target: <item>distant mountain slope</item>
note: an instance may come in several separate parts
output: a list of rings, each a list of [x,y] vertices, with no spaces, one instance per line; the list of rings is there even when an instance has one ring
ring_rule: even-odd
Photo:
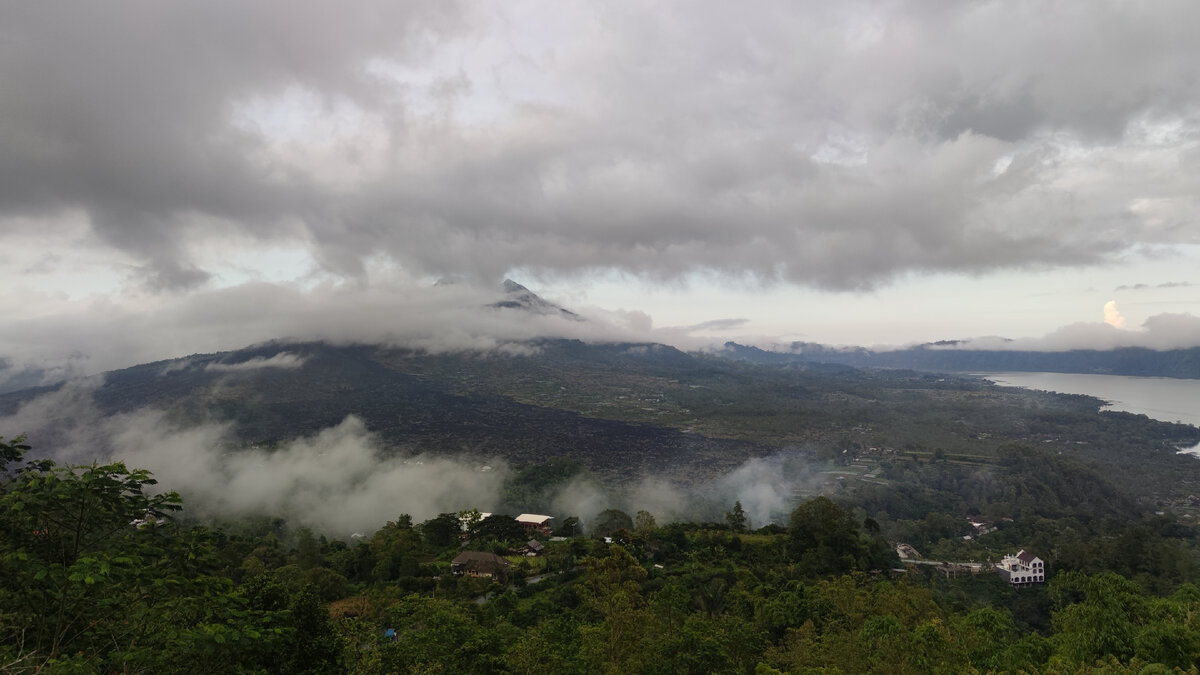
[[[540,462],[554,456],[570,456],[602,475],[686,470],[697,461],[705,464],[705,472],[731,468],[751,456],[769,452],[769,448],[737,440],[709,438],[654,424],[589,417],[570,410],[530,404],[472,385],[494,373],[521,367],[521,358],[464,354],[434,356],[374,346],[334,346],[318,343],[273,343],[227,353],[202,355],[136,366],[108,373],[90,397],[103,416],[149,408],[169,410],[171,420],[182,426],[214,420],[232,422],[237,442],[272,445],[338,425],[348,415],[357,415],[391,447],[449,455],[498,456],[519,464]],[[693,362],[690,356],[661,345],[611,345],[592,347],[568,341],[546,342],[537,360],[542,370],[581,368],[613,372],[631,367],[648,373]],[[0,416],[13,414],[21,404],[56,388],[41,388],[0,395]],[[41,447],[52,447],[67,425],[35,430]],[[272,367],[272,360],[287,363],[286,367]]]
[[[792,449],[826,463],[860,454],[906,457],[905,462],[922,463],[939,451],[969,463],[995,463],[1010,444],[1023,444],[1085,460],[1148,490],[1200,492],[1200,462],[1174,454],[1177,448],[1200,443],[1200,429],[1121,414],[1099,414],[1100,400],[997,387],[977,379],[897,370],[862,370],[843,365],[778,361],[783,355],[747,350],[741,352],[776,364],[762,366],[701,354],[688,354],[663,344],[591,344],[570,340],[542,340],[506,352],[434,354],[379,345],[334,346],[321,343],[271,343],[220,354],[197,355],[110,372],[86,386],[46,387],[0,395],[0,435],[30,434],[35,446],[49,452],[79,438],[80,426],[146,409],[158,410],[179,430],[214,421],[229,425],[226,452],[285,443],[330,429],[352,414],[381,439],[386,452],[420,451],[442,456],[499,457],[522,467],[561,457],[574,460],[608,482],[629,482],[653,475],[696,484],[726,474],[750,459]],[[12,428],[14,412],[34,400],[42,419],[40,428]],[[105,447],[88,449],[103,457]]]
[[[860,368],[899,368],[935,372],[992,372],[1015,371],[1124,375],[1154,377],[1200,378],[1200,348],[1159,351],[1141,348],[1125,348],[1110,350],[1074,350],[1059,352],[1047,352],[1004,350],[977,350],[934,344],[889,351],[873,351],[863,348],[836,348],[810,343],[794,343],[790,352],[769,351],[729,342],[720,353],[726,357],[758,364],[840,364]]]
[[[509,319],[524,321],[535,316],[560,318],[580,322],[586,321],[583,316],[544,299],[520,284],[510,279],[506,279],[489,295],[500,298],[493,302],[482,301],[490,294],[469,296],[479,301],[478,305],[463,307],[470,311],[496,312]],[[61,363],[54,364],[21,362],[0,353],[0,394],[10,393],[41,386],[54,385],[68,378],[90,374],[88,354],[77,353]],[[453,286],[456,282],[450,278],[437,281],[437,286]]]

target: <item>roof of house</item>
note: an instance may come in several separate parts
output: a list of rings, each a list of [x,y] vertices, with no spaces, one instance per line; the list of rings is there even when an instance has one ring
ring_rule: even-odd
[[[1038,560],[1037,556],[1027,552],[1025,550],[1021,550],[1016,557],[1024,563],[1027,564],[1031,563],[1035,560]]]
[[[535,514],[529,514],[523,513],[516,516],[516,521],[523,524],[527,523],[529,524],[542,525],[553,518],[550,516]]]
[[[536,539],[532,539],[526,544],[526,548],[527,548],[533,551],[541,551],[544,549],[544,545]]]
[[[464,551],[451,561],[452,568],[460,566],[468,571],[483,572],[494,572],[508,567],[510,563],[504,558],[491,552],[469,551]]]

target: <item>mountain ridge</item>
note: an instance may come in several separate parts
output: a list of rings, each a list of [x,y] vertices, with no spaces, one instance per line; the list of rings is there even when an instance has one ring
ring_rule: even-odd
[[[1154,350],[1138,347],[1128,347],[1105,350],[1082,349],[1050,352],[1021,350],[983,350],[948,346],[952,341],[924,344],[897,350],[872,350],[862,347],[837,348],[813,343],[792,343],[789,351],[773,351],[729,341],[716,353],[738,360],[767,365],[810,364],[818,363],[837,364],[860,368],[885,368],[918,370],[928,372],[1049,372],[1118,375],[1195,379],[1200,378],[1200,347],[1170,350]]]

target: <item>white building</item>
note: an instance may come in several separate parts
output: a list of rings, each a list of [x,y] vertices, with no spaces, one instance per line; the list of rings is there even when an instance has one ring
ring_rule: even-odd
[[[996,566],[997,571],[1004,580],[1013,585],[1023,585],[1035,583],[1045,583],[1045,564],[1041,559],[1022,549],[1018,554],[1006,556]]]

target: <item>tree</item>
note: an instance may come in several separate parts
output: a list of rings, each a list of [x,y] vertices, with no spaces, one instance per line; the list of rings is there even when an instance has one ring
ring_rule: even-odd
[[[322,602],[330,602],[347,596],[350,591],[347,579],[342,575],[325,567],[317,567],[305,571],[304,577]]]
[[[411,576],[416,570],[416,554],[421,540],[412,527],[410,517],[403,514],[395,521],[389,522],[372,536],[369,544],[374,563],[371,574],[374,579],[380,581],[390,581],[402,576]]]
[[[1089,577],[1077,572],[1072,571],[1058,575],[1049,585],[1049,593],[1062,608],[1053,614],[1054,638],[1060,652],[1077,664],[1087,665],[1110,654],[1124,661],[1133,655],[1139,626],[1145,622],[1147,604],[1140,589],[1131,581],[1112,573],[1105,573]],[[1083,596],[1082,601],[1062,606],[1067,597]]]
[[[810,576],[819,576],[845,573],[857,568],[866,550],[856,523],[850,513],[828,498],[822,496],[801,504],[791,515],[789,530],[789,554],[797,560],[802,571]]]
[[[555,536],[572,537],[578,536],[582,530],[580,519],[574,516],[571,516],[564,519],[561,524],[554,532]]]
[[[727,585],[725,579],[714,577],[698,587],[696,594],[696,603],[709,619],[713,619],[724,610],[726,603],[725,593]]]
[[[591,529],[592,536],[603,537],[608,536],[619,530],[629,530],[633,529],[633,520],[629,515],[622,511],[610,508],[603,511],[597,515]]]
[[[500,542],[516,542],[525,540],[526,534],[524,526],[517,522],[513,516],[501,514],[493,514],[482,520],[475,529],[475,538],[484,539],[490,539]]]
[[[476,528],[482,519],[482,513],[476,508],[464,510],[458,512],[459,519],[461,526],[469,538],[474,537]]]
[[[214,546],[215,534],[201,527],[183,531],[169,519],[181,506],[175,493],[146,494],[155,481],[146,470],[129,470],[122,464],[59,466],[49,460],[31,462],[9,479],[0,480],[0,645],[19,644],[19,657],[33,668],[56,672],[229,672],[250,661],[272,619],[269,613],[246,611],[246,601],[232,593],[232,582],[212,575],[220,565]]]
[[[608,672],[638,672],[640,644],[648,638],[644,628],[648,614],[644,608],[645,603],[640,583],[647,577],[647,572],[626,549],[616,544],[609,548],[607,557],[589,559],[585,578],[586,590],[582,591],[587,604],[603,618],[603,625],[582,627],[583,651],[595,663],[603,663]]]
[[[338,671],[342,655],[342,646],[330,619],[328,610],[323,606],[314,589],[301,578],[297,587],[280,578],[263,575],[245,584],[238,594],[246,600],[250,609],[270,618],[270,626],[255,656],[254,663],[265,670],[292,673],[325,673]],[[243,668],[251,663],[242,662]]]
[[[436,548],[447,548],[458,544],[462,529],[460,517],[457,513],[443,513],[425,522],[420,525],[420,531],[427,544]]]
[[[127,470],[123,464],[59,467],[47,459],[26,468],[14,477],[0,498],[0,573],[12,595],[5,595],[6,609],[26,626],[25,640],[38,652],[52,658],[65,651],[76,651],[86,632],[79,628],[120,610],[96,603],[103,590],[112,590],[111,581],[136,579],[140,562],[121,544],[154,540],[156,526],[135,527],[135,521],[160,521],[180,507],[177,494],[145,495],[145,488],[156,483],[146,470]]]
[[[747,527],[747,517],[739,500],[735,502],[733,510],[725,514],[726,521],[734,531],[744,531]]]
[[[655,645],[653,652],[658,659],[672,665],[669,672],[682,673],[721,673],[746,672],[743,670],[734,668],[722,643],[724,636],[716,622],[693,615],[688,618],[681,628],[659,637],[659,643]]]
[[[294,636],[278,663],[281,672],[322,674],[341,671],[342,648],[329,616],[328,610],[324,607],[311,586],[307,586],[298,593],[291,596],[288,607],[288,626]]]
[[[302,570],[306,570],[321,566],[323,562],[319,543],[309,528],[302,528],[297,532],[296,541],[296,551],[292,561]]]
[[[638,532],[643,534],[651,532],[657,528],[657,524],[655,518],[650,512],[643,510],[639,510],[635,516],[634,527]]]
[[[18,461],[30,447],[24,443],[24,437],[20,436],[13,438],[10,442],[5,442],[2,436],[0,436],[0,475],[4,472],[9,463]]]
[[[382,673],[487,673],[500,671],[500,660],[504,645],[500,641],[499,634],[480,625],[475,616],[465,605],[410,594],[388,609],[387,626],[396,627],[397,639],[380,646]]]

